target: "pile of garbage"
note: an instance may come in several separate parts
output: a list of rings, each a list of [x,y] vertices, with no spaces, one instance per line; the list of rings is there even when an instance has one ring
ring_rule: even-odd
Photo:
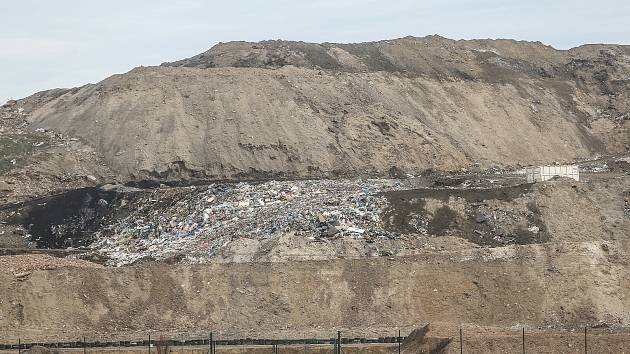
[[[111,260],[111,265],[126,265],[148,257],[162,259],[178,254],[185,254],[196,262],[206,262],[234,240],[241,238],[265,240],[288,232],[315,241],[325,238],[350,238],[363,239],[369,242],[377,239],[396,238],[398,234],[384,230],[381,225],[381,212],[387,205],[387,200],[378,193],[402,188],[400,180],[374,179],[370,180],[329,180],[271,181],[264,183],[213,184],[206,186],[155,189],[152,193],[140,193],[116,201],[112,208],[116,214],[111,216],[112,223],[100,231],[91,247]]]
[[[26,114],[23,108],[18,106],[18,104],[14,101],[9,101],[0,107],[0,133],[5,133],[22,134],[27,132],[28,123],[26,119]]]

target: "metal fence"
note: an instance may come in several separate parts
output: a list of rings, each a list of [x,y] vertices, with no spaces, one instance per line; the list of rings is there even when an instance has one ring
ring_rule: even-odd
[[[260,346],[273,347],[273,353],[278,353],[281,346],[329,346],[333,354],[340,354],[344,352],[343,347],[349,345],[355,345],[388,344],[392,351],[401,350],[401,346],[406,338],[399,331],[397,336],[386,336],[375,338],[355,337],[351,338],[342,336],[342,332],[337,332],[336,337],[326,338],[286,339],[255,339],[251,338],[237,339],[217,339],[212,332],[206,338],[184,339],[164,339],[164,337],[155,338],[150,335],[143,339],[114,341],[110,340],[89,341],[84,338],[77,341],[55,342],[23,342],[19,338],[17,343],[0,343],[0,351],[14,351],[20,354],[24,350],[37,346],[53,349],[82,349],[85,354],[89,349],[106,348],[146,348],[148,353],[165,354],[159,348],[188,347],[199,347],[209,354],[215,354],[217,347]],[[604,328],[592,328],[584,327],[583,330],[570,332],[564,331],[549,331],[559,338],[570,336],[575,341],[580,335],[581,339],[571,350],[575,353],[602,353],[604,352],[591,349],[591,341],[598,337],[607,335],[622,334],[627,341],[627,348],[630,348],[630,331],[623,329],[617,332]],[[514,336],[510,336],[510,340],[514,345],[518,333],[519,347],[517,352],[530,353],[534,344],[540,345],[540,339],[546,334],[550,334],[543,330],[529,332],[523,327],[519,332],[514,331]],[[449,338],[448,345],[449,353],[458,353],[478,352],[478,350],[471,350],[468,345],[471,341],[466,339],[466,331],[460,327],[458,333]],[[476,341],[479,347],[480,337],[475,337],[472,341]],[[600,348],[602,339],[598,338]],[[532,353],[539,352],[533,349]]]
[[[217,346],[276,346],[299,345],[330,345],[334,347],[335,353],[340,353],[339,351],[343,345],[362,344],[400,344],[406,337],[390,337],[368,338],[359,337],[351,338],[342,337],[341,332],[337,332],[337,337],[327,338],[287,339],[255,339],[251,338],[237,339],[216,339],[211,332],[208,338],[200,339],[195,339],[177,340],[151,337],[149,334],[146,339],[115,341],[88,341],[84,339],[79,341],[53,342],[32,342],[24,343],[20,340],[16,343],[0,344],[0,350],[16,350],[20,352],[38,346],[54,349],[63,349],[116,348],[120,347],[131,348],[143,347],[148,348],[155,348],[161,345],[188,347],[207,347],[211,354],[215,352]]]

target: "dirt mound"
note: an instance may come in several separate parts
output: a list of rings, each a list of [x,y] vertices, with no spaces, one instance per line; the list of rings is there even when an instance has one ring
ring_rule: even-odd
[[[386,175],[392,169],[401,173],[417,173],[427,168],[456,169],[478,162],[483,166],[527,164],[569,160],[606,152],[620,152],[629,148],[629,49],[624,46],[585,46],[562,52],[538,43],[498,40],[454,41],[439,37],[411,38],[359,44],[319,44],[277,41],[254,43],[239,42],[220,44],[195,57],[157,67],[140,68],[76,89],[45,92],[17,102],[27,110],[32,128],[49,128],[78,137],[94,148],[122,179],[138,179],[312,177],[350,175]]]

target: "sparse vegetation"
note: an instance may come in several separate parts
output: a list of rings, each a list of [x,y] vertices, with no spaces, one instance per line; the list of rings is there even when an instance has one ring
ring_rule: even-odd
[[[7,135],[0,135],[0,173],[6,173],[13,169],[25,165],[35,151],[46,151],[48,138],[44,136],[33,134],[9,134]]]

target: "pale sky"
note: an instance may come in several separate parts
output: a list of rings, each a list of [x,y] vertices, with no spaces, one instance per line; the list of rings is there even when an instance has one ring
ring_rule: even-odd
[[[11,98],[21,98],[41,90],[59,87],[71,87],[97,82],[115,73],[122,73],[140,65],[155,65],[192,56],[206,50],[216,43],[234,40],[258,41],[268,39],[301,40],[311,42],[357,42],[436,34],[455,39],[488,38],[509,38],[544,42],[557,48],[564,49],[587,43],[630,44],[630,0],[516,0],[512,1],[490,0],[403,0],[399,1],[369,0],[249,0],[210,1],[192,0],[114,0],[100,1],[78,0],[0,0],[0,104]]]

